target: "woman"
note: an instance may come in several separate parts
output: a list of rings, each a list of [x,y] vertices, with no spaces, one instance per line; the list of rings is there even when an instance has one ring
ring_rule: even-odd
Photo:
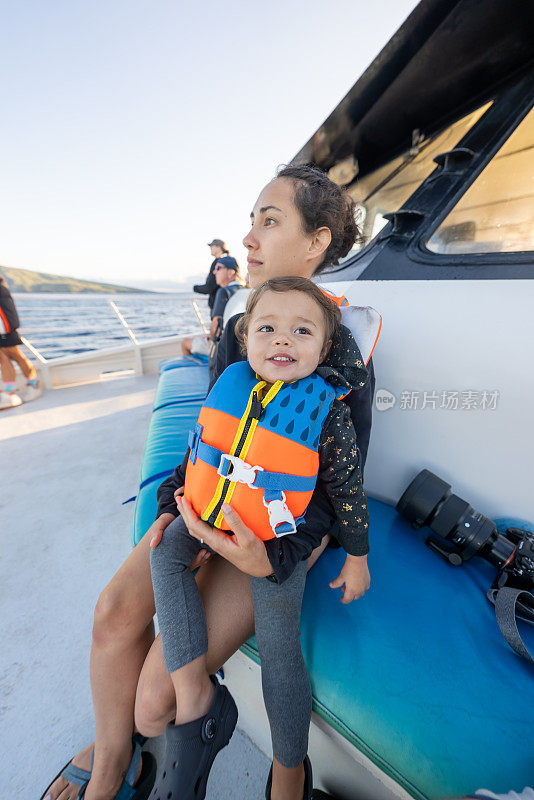
[[[210,313],[213,307],[218,287],[215,278],[215,267],[218,259],[230,255],[229,251],[226,246],[223,240],[215,238],[208,244],[213,259],[208,275],[204,284],[192,286],[195,293],[208,294],[208,302]]]
[[[175,715],[173,685],[165,669],[160,639],[154,639],[153,616],[155,612],[149,562],[150,544],[177,515],[172,475],[158,490],[158,517],[100,596],[96,607],[91,656],[91,677],[95,723],[94,761],[91,778],[85,792],[85,800],[111,800],[117,796],[132,758],[132,734],[134,723],[145,736],[159,736]],[[309,278],[348,253],[358,235],[351,200],[318,169],[287,167],[262,190],[251,215],[251,228],[243,242],[248,251],[249,282],[253,289],[272,276],[295,275]],[[274,570],[264,545],[252,535],[235,514],[233,529],[247,545],[234,548],[230,560],[202,552],[193,566],[202,566],[196,577],[204,604],[209,634],[208,661],[210,672],[215,673],[251,635],[254,629],[252,593],[248,575],[270,575]],[[366,386],[349,394],[351,412],[358,437],[363,467],[369,438],[374,377],[371,362]],[[308,561],[311,567],[327,544],[333,513],[319,485],[313,495],[305,524],[311,538],[320,543]],[[271,800],[293,800],[303,795],[304,765],[289,770],[276,762],[273,766]],[[217,375],[226,365],[241,358],[234,334],[235,317],[228,323],[220,343]],[[75,800],[80,786],[59,777],[44,795],[52,800]],[[94,749],[92,744],[72,759],[75,767],[90,771]],[[188,703],[201,717],[206,700],[189,692]],[[366,579],[367,564],[362,556],[362,580]]]
[[[0,373],[4,386],[4,390],[0,392],[0,409],[13,407],[21,404],[22,400],[27,401],[32,400],[39,396],[41,392],[38,388],[37,374],[32,364],[23,354],[18,347],[23,344],[17,330],[20,324],[17,311],[6,280],[0,274]],[[15,369],[12,362],[17,363],[26,380],[26,387],[22,399],[17,392]]]

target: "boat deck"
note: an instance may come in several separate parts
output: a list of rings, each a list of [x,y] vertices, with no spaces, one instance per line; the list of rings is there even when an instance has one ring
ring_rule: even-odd
[[[0,659],[0,725],[3,735],[0,781],[3,797],[37,798],[60,767],[93,737],[93,721],[88,668],[93,609],[100,591],[129,553],[133,503],[123,506],[122,502],[137,492],[140,464],[157,378],[153,375],[121,378],[49,391],[30,404],[0,412],[0,451],[2,455],[0,598],[5,624]],[[245,735],[238,731],[225,752],[215,763],[208,787],[207,800],[239,800],[263,796],[268,760]],[[161,742],[153,740],[156,751]]]

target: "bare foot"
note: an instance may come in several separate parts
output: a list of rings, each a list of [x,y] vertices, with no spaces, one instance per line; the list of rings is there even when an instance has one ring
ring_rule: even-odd
[[[61,775],[49,788],[44,800],[76,800],[77,794],[80,788],[78,785],[67,782]],[[78,753],[72,760],[73,765],[82,769],[89,771],[91,770],[91,763],[94,744],[92,742],[90,745]]]

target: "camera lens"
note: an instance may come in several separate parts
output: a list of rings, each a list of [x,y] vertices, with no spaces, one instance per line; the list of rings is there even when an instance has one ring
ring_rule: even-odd
[[[442,480],[429,470],[423,469],[416,477],[407,488],[396,505],[396,510],[416,528],[429,524],[440,504],[450,495],[451,485]]]

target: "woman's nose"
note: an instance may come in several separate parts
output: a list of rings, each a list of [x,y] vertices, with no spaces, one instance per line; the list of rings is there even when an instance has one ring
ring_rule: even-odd
[[[254,227],[252,226],[250,230],[243,240],[243,244],[247,249],[252,250],[257,249],[258,245],[256,238],[253,233]]]

